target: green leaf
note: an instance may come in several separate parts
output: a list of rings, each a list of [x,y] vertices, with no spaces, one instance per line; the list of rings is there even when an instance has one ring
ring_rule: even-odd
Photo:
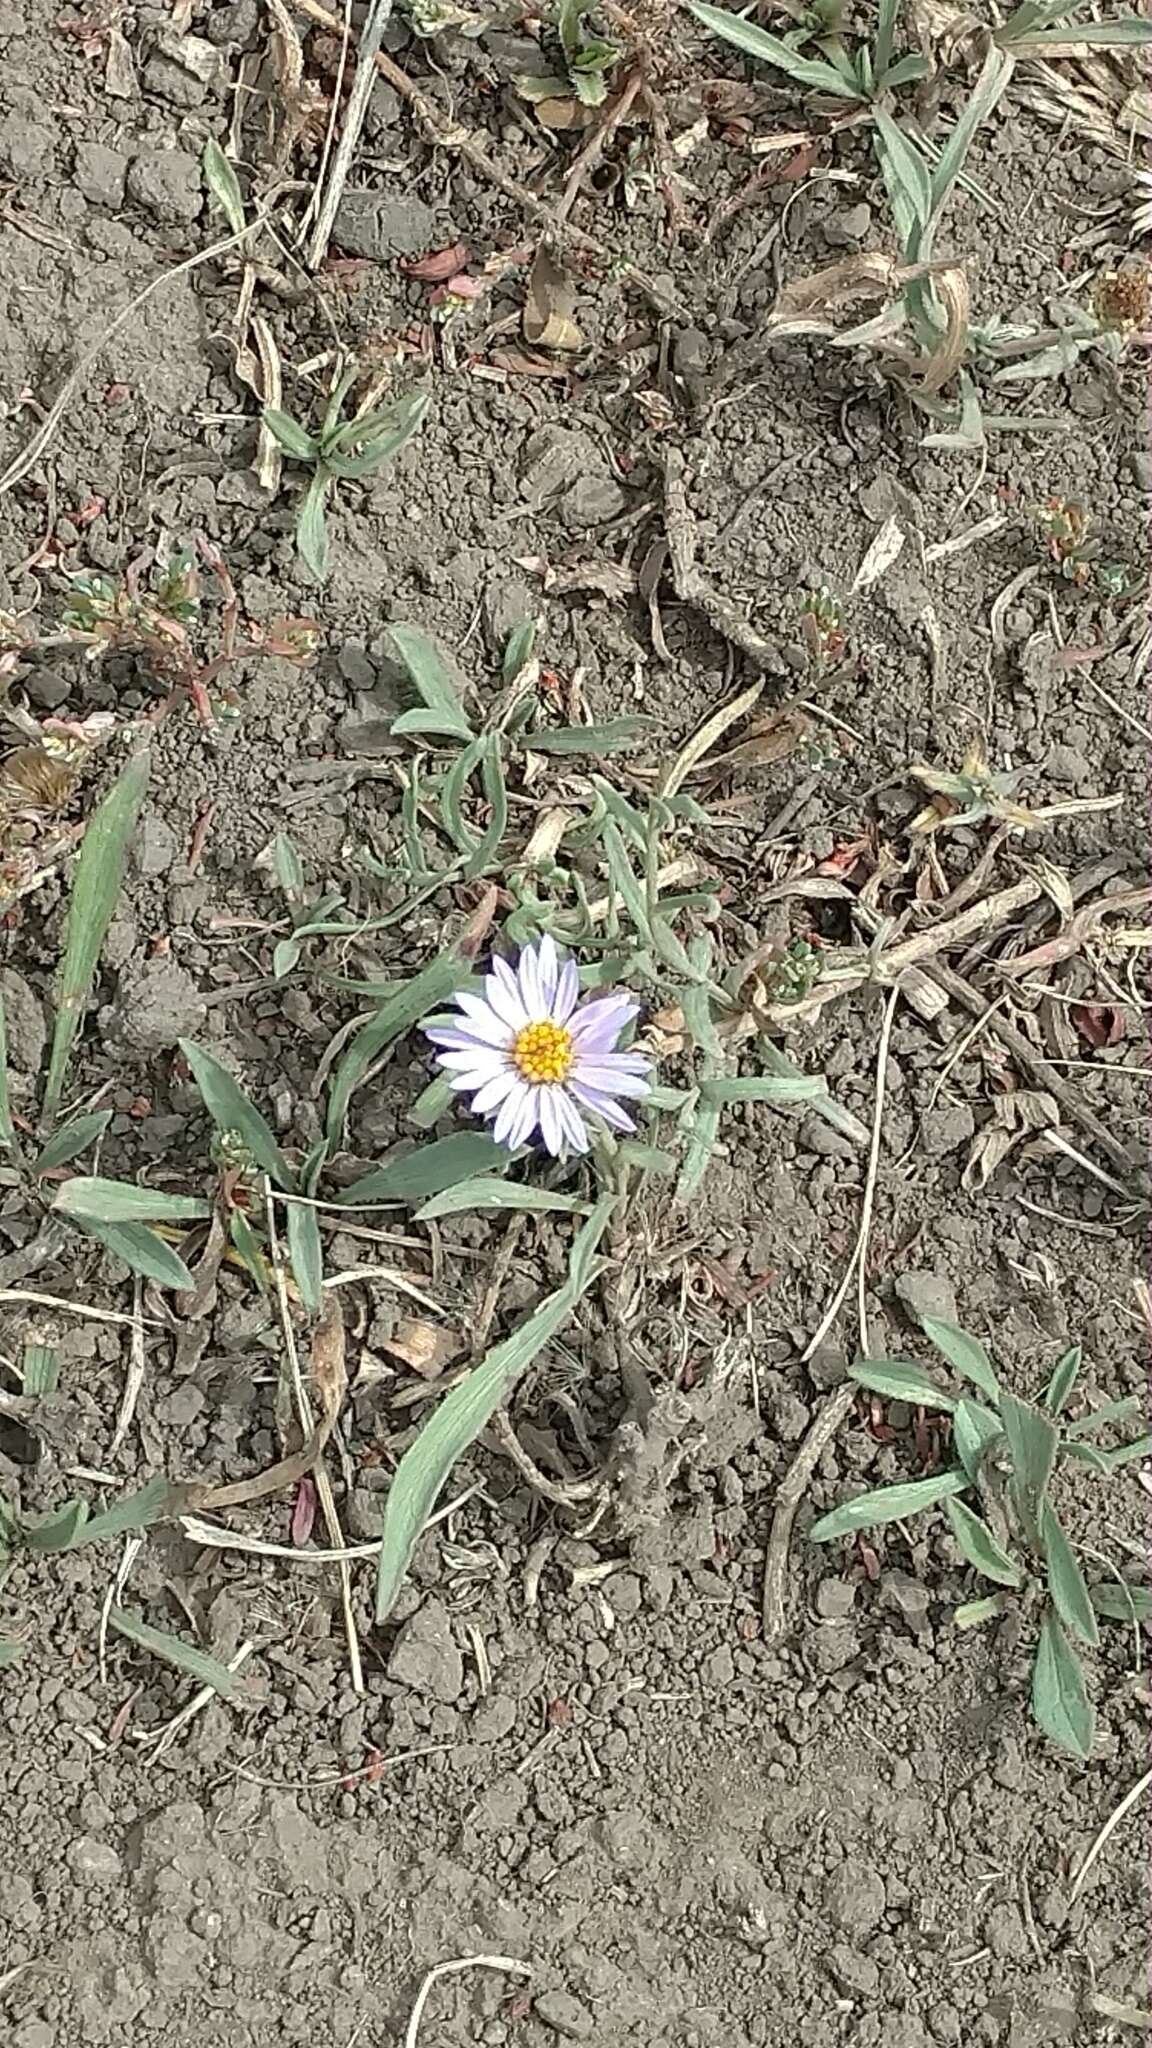
[[[289,975],[298,963],[303,949],[300,939],[292,937],[278,941],[273,950],[272,969],[274,978],[280,980]]]
[[[1025,1528],[1034,1543],[1039,1543],[1043,1507],[1059,1441],[1059,1434],[1052,1420],[1035,1406],[1006,1391],[1001,1394],[999,1409],[1012,1466],[1011,1484],[1014,1499]]]
[[[73,1548],[88,1517],[87,1502],[75,1499],[45,1518],[22,1525],[21,1536],[26,1547],[37,1554],[49,1554]]]
[[[991,1410],[962,1396],[954,1411],[952,1428],[953,1444],[960,1462],[970,1479],[976,1478],[983,1458],[992,1445],[1003,1438],[1003,1429],[998,1416]]]
[[[643,716],[625,716],[596,725],[544,728],[537,728],[524,735],[524,744],[533,751],[549,754],[602,756],[625,751],[641,744],[659,729],[659,720]]]
[[[393,624],[387,632],[397,657],[405,669],[426,711],[405,713],[391,724],[392,734],[430,732],[466,743],[474,737],[463,709],[453,678],[435,642],[416,628]]]
[[[98,1223],[88,1218],[78,1223],[82,1230],[119,1258],[134,1272],[144,1278],[179,1291],[189,1291],[194,1285],[191,1273],[175,1251],[154,1231],[140,1223]]]
[[[961,175],[975,134],[982,123],[995,108],[1007,88],[1014,69],[1012,59],[994,44],[989,47],[979,78],[971,93],[962,101],[960,114],[932,172],[932,230],[938,221],[953,187]],[[920,253],[926,260],[931,236],[924,237]]]
[[[461,1133],[411,1149],[361,1179],[339,1196],[342,1206],[354,1207],[379,1201],[418,1202],[470,1181],[474,1176],[497,1172],[511,1163],[510,1151],[482,1133]]]
[[[287,834],[278,831],[272,840],[271,853],[273,871],[282,890],[291,899],[302,897],[305,889],[305,876],[301,857],[294,843]]]
[[[124,1639],[174,1668],[184,1676],[192,1678],[198,1686],[210,1688],[225,1699],[234,1699],[241,1693],[235,1677],[219,1660],[171,1633],[152,1627],[122,1608],[113,1605],[108,1614],[108,1625]]]
[[[240,1209],[233,1209],[228,1227],[231,1242],[261,1294],[267,1297],[270,1291],[267,1266],[262,1254],[260,1242],[245,1214]]]
[[[1082,1347],[1078,1344],[1072,1346],[1064,1353],[1055,1366],[1044,1397],[1044,1406],[1054,1418],[1062,1413],[1073,1390],[1082,1363]]]
[[[384,1049],[427,1016],[440,1003],[466,982],[470,973],[467,963],[442,954],[415,976],[400,985],[352,1039],[337,1068],[330,1093],[326,1129],[332,1152],[341,1148],[348,1105],[365,1074]]]
[[[33,1173],[40,1175],[64,1165],[96,1143],[104,1134],[113,1115],[112,1110],[100,1110],[76,1117],[58,1129],[42,1148],[33,1165]]]
[[[887,1398],[949,1412],[953,1411],[957,1404],[954,1396],[939,1387],[920,1366],[903,1361],[883,1359],[861,1360],[849,1368],[849,1376],[860,1385]]]
[[[908,54],[900,59],[885,72],[878,82],[878,89],[893,90],[902,85],[920,80],[929,75],[930,67],[926,59],[918,54]]]
[[[849,1501],[820,1518],[809,1531],[810,1540],[823,1542],[915,1515],[964,1490],[970,1482],[963,1471],[948,1471],[921,1480],[888,1486],[868,1492]]]
[[[1097,1614],[1106,1619],[1132,1624],[1152,1620],[1152,1589],[1124,1582],[1114,1585],[1095,1585],[1089,1590],[1092,1604]]]
[[[1023,1573],[1007,1551],[1002,1547],[986,1522],[961,1500],[949,1499],[946,1503],[946,1512],[958,1545],[966,1558],[981,1574],[998,1584],[1016,1588],[1022,1583]]]
[[[407,1120],[421,1129],[431,1129],[449,1110],[455,1098],[448,1075],[440,1072],[425,1088],[407,1113]]]
[[[59,1354],[51,1346],[36,1344],[27,1344],[24,1349],[21,1364],[23,1393],[30,1398],[38,1398],[55,1392],[59,1379]]]
[[[132,1530],[143,1529],[183,1511],[187,1489],[159,1476],[143,1488],[84,1520],[69,1541],[59,1547],[73,1550]]]
[[[1032,1674],[1032,1708],[1037,1725],[1055,1744],[1084,1760],[1090,1756],[1094,1732],[1094,1714],[1087,1693],[1082,1665],[1055,1612],[1045,1610]]]
[[[244,204],[235,170],[216,140],[210,137],[204,148],[201,161],[204,181],[235,235],[243,234],[246,224]]]
[[[1127,1422],[1144,1413],[1145,1399],[1137,1394],[1106,1402],[1067,1426],[1064,1433],[1066,1443],[1094,1434],[1105,1426]]]
[[[330,482],[329,473],[320,468],[309,481],[299,501],[295,535],[296,546],[299,556],[318,581],[323,582],[328,574],[330,552],[326,513],[326,503]]]
[[[899,0],[878,0],[875,39],[872,47],[871,58],[875,79],[883,81],[890,67],[899,11]]]
[[[932,213],[932,187],[929,169],[917,147],[880,106],[873,111],[877,151],[902,247],[914,247],[915,230],[927,225]]]
[[[964,1629],[981,1625],[1003,1614],[1006,1610],[1006,1600],[1004,1594],[996,1594],[958,1606],[951,1616],[954,1627]]]
[[[7,1639],[0,1638],[0,1672],[15,1665],[22,1655],[24,1646],[20,1643]]]
[[[1103,1461],[1105,1469],[1112,1472],[1131,1462],[1152,1458],[1152,1433],[1113,1450],[1105,1450],[1099,1453]],[[1076,1446],[1081,1450],[1087,1450],[1088,1446]]]
[[[498,1406],[507,1400],[518,1378],[565,1324],[581,1298],[603,1268],[595,1253],[615,1206],[613,1197],[600,1200],[571,1247],[568,1277],[511,1335],[493,1347],[467,1377],[445,1396],[399,1463],[387,1497],[379,1560],[376,1601],[376,1622],[383,1623],[391,1610],[423,1527],[456,1461],[480,1433]]]
[[[211,1053],[187,1039],[180,1039],[179,1045],[195,1081],[208,1116],[219,1132],[233,1144],[239,1144],[258,1168],[288,1193],[295,1190],[295,1180],[265,1119],[226,1067]]]
[[[435,1195],[414,1214],[413,1221],[425,1222],[460,1213],[493,1211],[550,1212],[585,1214],[590,1213],[590,1205],[570,1195],[496,1179],[481,1175]]]
[[[1010,45],[1013,51],[1021,56],[1036,52],[1041,54],[1051,45],[1072,42],[1107,47],[1145,47],[1152,43],[1152,21],[1135,17],[1121,17],[1107,22],[1075,22],[1064,28],[1055,28],[1022,37]]]
[[[854,100],[860,99],[859,90],[849,86],[832,64],[804,58],[787,44],[736,14],[705,4],[703,0],[687,0],[688,9],[705,27],[744,53],[778,68],[800,84]]]
[[[406,395],[392,405],[349,420],[326,438],[323,457],[338,473],[352,477],[370,474],[395,458],[419,430],[431,401],[431,393],[418,391]],[[330,460],[333,450],[337,460]]]
[[[290,1264],[302,1304],[311,1315],[318,1315],[323,1305],[323,1251],[317,1211],[308,1204],[292,1200],[287,1206],[287,1241]]]
[[[510,631],[505,646],[502,661],[502,681],[506,687],[516,681],[533,657],[541,622],[538,618],[532,617],[521,622]]]
[[[19,1146],[11,1111],[6,1013],[2,996],[0,996],[0,1145],[15,1157],[19,1155]]]
[[[1042,1543],[1046,1561],[1048,1586],[1054,1607],[1067,1628],[1091,1647],[1099,1647],[1099,1632],[1087,1584],[1070,1542],[1050,1503],[1045,1503],[1041,1521]]]
[[[77,1176],[63,1183],[56,1194],[52,1206],[54,1210],[80,1223],[113,1224],[168,1221],[184,1223],[205,1220],[211,1216],[211,1206],[200,1198],[172,1195],[143,1186],[95,1177]]]
[[[979,1340],[953,1323],[928,1314],[919,1314],[919,1320],[924,1333],[954,1369],[975,1385],[995,1404],[1000,1399],[1000,1389],[989,1357]]]
[[[60,1105],[68,1064],[109,925],[119,897],[127,853],[148,782],[150,762],[146,751],[132,757],[89,821],[80,850],[68,906],[64,958],[56,984],[56,1020],[43,1103],[44,1124],[54,1124]]]
[[[287,413],[276,408],[265,407],[262,412],[263,422],[277,443],[291,458],[303,462],[315,462],[320,455],[319,443],[311,433]]]
[[[779,1105],[810,1101],[828,1094],[827,1079],[821,1075],[799,1075],[794,1078],[767,1076],[704,1079],[700,1086],[700,1100],[706,1106],[718,1104],[725,1105],[742,1102],[763,1102]]]

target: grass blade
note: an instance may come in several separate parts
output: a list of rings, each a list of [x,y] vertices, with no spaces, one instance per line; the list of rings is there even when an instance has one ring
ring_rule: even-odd
[[[1043,1514],[1041,1528],[1049,1591],[1055,1608],[1065,1626],[1093,1649],[1099,1645],[1099,1632],[1089,1590],[1071,1544],[1053,1509],[1046,1503]]]
[[[926,1336],[941,1353],[954,1370],[973,1383],[994,1405],[1000,1401],[1000,1390],[993,1367],[984,1346],[974,1336],[948,1321],[926,1314],[920,1314],[919,1320]]]
[[[1048,1609],[1043,1616],[1032,1676],[1032,1708],[1037,1725],[1058,1746],[1085,1760],[1090,1756],[1094,1733],[1094,1713],[1087,1694],[1083,1668],[1055,1613]]]
[[[276,408],[266,407],[262,413],[263,422],[278,445],[292,459],[303,462],[315,462],[319,453],[319,444],[307,430],[289,414]]]
[[[953,1417],[952,1431],[954,1448],[962,1466],[971,1480],[976,1478],[983,1458],[992,1445],[1003,1439],[1003,1429],[997,1414],[980,1404],[963,1397],[957,1402]]]
[[[845,1503],[819,1519],[808,1532],[811,1541],[824,1542],[914,1515],[964,1490],[970,1482],[964,1471],[950,1471],[916,1481],[875,1489]]]
[[[266,1121],[228,1070],[210,1052],[183,1038],[179,1046],[190,1068],[208,1115],[220,1133],[234,1142],[237,1138],[256,1166],[287,1192],[295,1190],[295,1180]]]
[[[700,1085],[700,1099],[705,1107],[743,1102],[762,1102],[779,1105],[811,1101],[828,1095],[828,1086],[825,1077],[798,1075],[794,1077],[762,1076],[705,1079]]]
[[[570,1195],[479,1175],[459,1186],[448,1188],[434,1196],[415,1212],[413,1220],[425,1222],[464,1212],[516,1211],[534,1213],[544,1211],[577,1214],[588,1214],[591,1206]]]
[[[899,240],[909,260],[916,261],[918,233],[931,219],[933,202],[931,174],[916,145],[881,107],[874,109],[877,153],[896,223]]]
[[[233,234],[242,235],[246,225],[244,203],[234,168],[215,139],[210,137],[205,146],[201,159],[203,176],[210,192],[223,213]]]
[[[535,729],[525,736],[525,743],[531,751],[555,754],[603,756],[628,750],[641,744],[660,728],[655,718],[637,715],[626,716],[597,725],[544,728]]]
[[[872,53],[872,62],[875,82],[878,86],[884,83],[891,63],[900,0],[878,0],[876,30]]]
[[[999,1410],[1012,1465],[1011,1484],[1014,1499],[1025,1528],[1035,1544],[1042,1547],[1040,1534],[1046,1493],[1056,1456],[1059,1434],[1051,1419],[1031,1404],[1005,1391],[1001,1396]]]
[[[22,1358],[22,1389],[25,1396],[38,1398],[53,1393],[58,1385],[59,1375],[59,1356],[55,1349],[47,1345],[30,1344],[25,1347]]]
[[[466,743],[474,738],[449,667],[435,642],[417,629],[406,625],[394,625],[388,628],[388,636],[399,660],[405,669],[427,715],[416,712],[403,713],[391,726],[392,733],[431,732]]]
[[[1078,1440],[1093,1434],[1105,1426],[1127,1422],[1144,1413],[1146,1403],[1142,1396],[1134,1395],[1106,1402],[1068,1426],[1064,1432],[1066,1440]]]
[[[187,1489],[159,1476],[137,1492],[115,1503],[109,1508],[84,1520],[70,1541],[62,1548],[73,1549],[132,1530],[143,1529],[180,1512],[186,1503]]]
[[[109,925],[119,897],[127,853],[148,782],[150,762],[145,750],[131,758],[89,821],[80,850],[68,905],[66,947],[56,989],[56,1019],[43,1104],[43,1122],[49,1126],[56,1121],[68,1065]]]
[[[1057,1362],[1044,1397],[1044,1406],[1054,1418],[1062,1413],[1073,1390],[1082,1363],[1082,1348],[1079,1344],[1071,1346]]]
[[[784,42],[736,14],[705,4],[703,0],[686,0],[689,11],[710,31],[744,53],[782,70],[800,84],[854,100],[860,97],[859,90],[829,63],[803,57]]]
[[[25,1547],[37,1554],[51,1554],[72,1548],[77,1541],[88,1518],[87,1502],[75,1499],[41,1520],[22,1526],[20,1533]]]
[[[174,1668],[183,1675],[192,1678],[200,1686],[207,1686],[229,1701],[242,1695],[234,1676],[219,1660],[171,1633],[154,1628],[120,1607],[114,1605],[108,1612],[108,1625],[124,1639]]]
[[[317,1212],[310,1204],[294,1201],[288,1205],[286,1231],[290,1265],[301,1302],[310,1315],[318,1315],[323,1305],[323,1249]]]
[[[961,1500],[950,1499],[945,1502],[946,1512],[956,1541],[966,1559],[984,1576],[998,1584],[1015,1588],[1022,1583],[1023,1573],[1006,1550],[1002,1547],[985,1521]]]
[[[326,502],[330,480],[326,471],[318,469],[306,486],[298,507],[295,537],[297,551],[301,559],[320,583],[327,579],[330,552],[326,513]]]
[[[518,1329],[488,1352],[478,1365],[445,1397],[399,1464],[387,1498],[377,1579],[376,1614],[378,1623],[388,1618],[425,1522],[456,1461],[479,1434],[497,1407],[507,1399],[517,1379],[564,1324],[602,1267],[595,1254],[615,1204],[611,1197],[601,1200],[573,1243],[567,1279]]]
[[[1014,54],[1027,55],[1033,52],[1041,54],[1051,45],[1065,45],[1071,42],[1106,47],[1145,47],[1152,44],[1152,20],[1135,17],[1123,17],[1107,22],[1072,23],[1067,29],[1055,28],[1028,35],[1010,44]]]
[[[40,1175],[67,1164],[97,1142],[104,1134],[114,1113],[110,1110],[100,1110],[76,1117],[58,1129],[42,1148],[33,1165],[33,1172]]]
[[[192,1275],[178,1254],[154,1231],[139,1223],[105,1224],[86,1219],[78,1227],[116,1256],[134,1272],[146,1279],[178,1291],[189,1291],[195,1286]]]
[[[353,1207],[376,1201],[414,1202],[433,1197],[471,1181],[477,1175],[494,1173],[511,1164],[511,1152],[484,1134],[471,1132],[454,1135],[409,1150],[361,1179],[339,1197],[341,1205]]]
[[[961,174],[976,131],[996,106],[1006,90],[1014,69],[1012,58],[992,43],[972,93],[963,104],[959,118],[940,154],[931,178],[932,200],[931,220],[922,242],[920,256],[927,260],[932,232],[937,224],[953,188]]]
[[[355,1036],[337,1067],[329,1099],[326,1130],[333,1153],[342,1146],[345,1121],[351,1097],[374,1061],[387,1046],[418,1023],[469,979],[471,971],[466,961],[440,956],[414,977],[402,984]]]
[[[849,1376],[860,1385],[891,1400],[898,1400],[947,1412],[953,1411],[957,1405],[954,1397],[935,1383],[922,1368],[912,1363],[896,1360],[879,1359],[860,1362],[849,1367]]]
[[[52,1205],[53,1209],[77,1222],[115,1225],[137,1222],[189,1222],[207,1220],[211,1214],[210,1204],[198,1198],[171,1195],[145,1187],[96,1177],[76,1176],[61,1185]]]

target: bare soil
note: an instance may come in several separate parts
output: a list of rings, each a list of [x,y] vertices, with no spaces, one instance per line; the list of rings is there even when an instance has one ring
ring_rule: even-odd
[[[190,1685],[100,1633],[116,1562],[103,1548],[17,1566],[4,1589],[3,1631],[26,1646],[3,1680],[0,2013],[11,2046],[399,2048],[425,1971],[469,1955],[524,1962],[448,1975],[430,1994],[420,2048],[540,2048],[565,2039],[632,2048],[1025,2048],[1128,2040],[1147,2001],[1146,1830],[1131,1812],[1071,1901],[1079,1861],[1147,1760],[1148,1685],[1126,1630],[1111,1631],[1094,1671],[1099,1737],[1083,1767],[1045,1745],[1029,1720],[1027,1643],[950,1623],[972,1580],[934,1525],[845,1551],[809,1546],[803,1531],[855,1481],[918,1471],[933,1449],[862,1402],[819,1461],[792,1539],[786,1636],[764,1640],[760,1593],[775,1490],[847,1362],[851,1321],[801,1364],[855,1241],[867,1155],[811,1115],[734,1111],[696,1207],[678,1217],[653,1193],[629,1219],[629,1317],[589,1304],[516,1397],[521,1438],[553,1474],[616,1442],[631,1479],[622,1510],[585,1536],[483,1442],[456,1475],[467,1502],[425,1537],[390,1626],[373,1630],[367,1577],[356,1579],[366,1691],[351,1686],[333,1571],[150,1535],[130,1578],[136,1609],[226,1658],[250,1643],[241,1706],[213,1704],[161,1742]],[[354,856],[398,844],[390,619],[432,629],[487,696],[509,627],[538,613],[548,666],[582,682],[593,717],[654,711],[671,748],[752,673],[662,582],[656,646],[647,603],[586,568],[640,567],[661,531],[665,449],[682,448],[703,573],[774,647],[765,703],[793,695],[803,672],[793,594],[811,582],[845,590],[891,511],[913,536],[895,567],[849,605],[850,658],[812,697],[808,750],[729,778],[703,849],[724,878],[729,958],[797,932],[847,939],[834,890],[780,900],[782,878],[909,857],[913,761],[953,768],[976,736],[1034,805],[1123,794],[1121,810],[1072,810],[1026,846],[1073,880],[1103,861],[1138,881],[1148,862],[1140,619],[1040,570],[991,631],[996,595],[1035,557],[1019,514],[1054,491],[1095,508],[1115,556],[1140,561],[1152,488],[1139,373],[1091,368],[1038,389],[1057,430],[995,440],[988,463],[921,449],[919,424],[856,358],[795,341],[741,372],[781,281],[883,237],[884,205],[865,138],[827,146],[809,183],[772,183],[708,239],[701,231],[755,166],[718,119],[682,161],[689,231],[672,240],[659,190],[586,192],[573,216],[683,307],[670,319],[590,265],[575,308],[590,345],[571,374],[479,376],[523,304],[522,263],[425,360],[400,358],[394,388],[431,387],[428,423],[390,471],[334,501],[332,577],[318,591],[292,548],[296,475],[271,505],[251,472],[255,418],[228,345],[238,279],[223,260],[169,281],[117,330],[76,391],[42,461],[0,501],[0,608],[52,610],[67,567],[118,570],[143,548],[202,529],[228,560],[247,617],[314,614],[324,642],[312,666],[254,662],[241,674],[242,720],[223,742],[178,709],[156,727],[151,792],[92,1013],[77,1093],[115,1106],[104,1170],[202,1185],[208,1133],[174,1041],[191,1032],[232,1062],[294,1147],[319,1129],[323,1049],[356,1008],[308,963],[284,985],[269,970],[284,908],[256,857],[288,830],[310,875],[371,916],[373,886]],[[6,0],[0,15],[1,458],[16,456],[72,366],[144,284],[220,236],[198,167],[205,138],[226,139],[238,64],[269,44],[255,0],[183,10],[221,62],[203,79],[168,54],[169,5],[99,10],[86,40],[42,0]],[[1067,1342],[1083,1341],[1089,1398],[1141,1391],[1147,1334],[1131,1287],[1146,1263],[1142,1213],[1067,1153],[1017,1149],[980,1189],[965,1172],[1007,1090],[1036,1083],[955,1003],[933,1022],[896,1012],[866,1291],[873,1350],[923,1353],[912,1312],[931,1306],[982,1334],[1020,1392],[1034,1392]],[[240,1479],[275,1460],[280,1328],[241,1274],[226,1275],[204,1320],[146,1328],[146,1377],[128,1440],[109,1450],[131,1342],[126,1327],[10,1305],[0,1315],[0,1354],[51,1340],[65,1368],[40,1449],[0,1436],[0,1479],[35,1514],[77,1487],[105,1500],[158,1472]],[[479,263],[531,236],[511,202],[419,136],[395,93],[381,85],[320,281],[285,261],[288,296],[263,296],[301,410],[292,367],[336,345],[384,367],[430,306],[402,262],[461,240]],[[949,226],[981,310],[1036,317],[1079,271],[1128,253],[1130,177],[1120,156],[1009,101],[970,161],[989,204],[961,195]],[[389,1272],[430,1289],[455,1329],[473,1328],[505,1225],[470,1217],[380,1244],[333,1232],[333,1267],[381,1266],[347,1292],[353,1388],[332,1468],[349,1537],[371,1542],[392,1467],[420,1412],[385,1348],[407,1304]],[[1137,994],[1079,954],[1011,993],[1012,1015],[1129,1153],[1147,1157],[1148,1110]],[[417,44],[395,31],[388,47],[516,178],[555,198],[579,140],[545,137],[509,90],[524,40],[510,31]],[[12,911],[0,938],[19,1109],[32,1103],[62,932],[60,882]],[[0,1283],[126,1311],[132,1287],[75,1238],[53,1250],[15,1202],[0,1212]],[[829,1005],[786,1042],[868,1124],[882,998],[864,991]],[[20,683],[33,708],[140,712],[153,701],[146,678],[69,659],[35,662]],[[401,1138],[427,1063],[412,1041],[353,1107],[348,1178]],[[497,1307],[498,1333],[556,1283],[566,1247],[545,1216],[520,1232]],[[396,978],[420,966],[475,906],[462,895],[452,924],[381,935],[337,965]],[[1110,1487],[1099,1542],[1126,1568],[1145,1555],[1147,1495],[1130,1469]],[[942,837],[937,896],[977,869],[991,825]],[[1103,1049],[1068,1021],[1084,1003],[1111,1005],[1124,1035]],[[116,21],[134,58],[128,90],[108,93],[106,26]],[[756,129],[799,127],[800,103],[770,81]],[[288,1545],[291,1501],[232,1521]],[[1006,524],[957,552],[932,551],[997,512]],[[261,119],[269,69],[247,72]],[[1020,873],[1004,848],[988,889]]]

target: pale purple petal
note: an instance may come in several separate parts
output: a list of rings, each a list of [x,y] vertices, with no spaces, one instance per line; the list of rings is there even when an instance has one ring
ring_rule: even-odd
[[[628,1024],[638,1015],[640,1006],[624,997],[610,996],[596,999],[582,1006],[573,1017],[570,1027],[575,1044],[579,1047],[600,1051],[611,1050]]]
[[[545,1086],[541,1092],[539,1124],[541,1137],[546,1150],[554,1157],[558,1157],[564,1149],[564,1144],[561,1120],[559,1113],[559,1103],[562,1091],[557,1086]]]
[[[494,1013],[514,1031],[519,1031],[530,1021],[521,996],[518,981],[512,969],[498,956],[492,955],[491,972],[485,977],[485,994]]]
[[[525,1090],[517,1119],[513,1126],[511,1143],[514,1147],[527,1142],[538,1126],[541,1112],[541,1098],[544,1091],[539,1087],[528,1086]]]
[[[545,999],[537,957],[532,947],[525,947],[520,954],[517,970],[517,979],[520,996],[530,1021],[544,1021],[548,1014],[548,1005]]]
[[[549,1015],[555,1017],[555,1003],[560,967],[556,946],[552,937],[546,933],[540,940],[536,949],[536,959],[541,991]]]
[[[558,979],[557,990],[553,1008],[553,1018],[558,1023],[567,1023],[578,1001],[580,991],[579,972],[574,960],[568,959],[561,966]]]
[[[576,1105],[565,1088],[558,1088],[554,1091],[558,1117],[564,1138],[569,1149],[577,1153],[585,1153],[588,1149],[588,1136]]]
[[[495,1118],[492,1134],[495,1142],[512,1148],[521,1141],[512,1135],[520,1121],[526,1100],[531,1113],[531,1103],[532,1089],[517,1075],[513,1087],[504,1099]]]
[[[632,1119],[612,1096],[574,1080],[570,1085],[572,1095],[581,1106],[600,1118],[613,1129],[632,1133],[636,1127]]]
[[[499,1050],[502,1046],[482,1037],[473,1029],[465,1025],[457,1027],[431,1027],[426,1030],[425,1035],[434,1046],[449,1050],[462,1050],[473,1049],[479,1052]]]
[[[465,1048],[437,1053],[438,1065],[451,1072],[478,1071],[484,1076],[504,1069],[507,1063],[502,1052],[495,1048],[470,1046]]]
[[[455,999],[471,1028],[489,1044],[508,1045],[514,1034],[512,1025],[494,1009],[491,1004],[479,996],[461,991]]]
[[[596,1059],[579,1058],[573,1071],[572,1080],[597,1091],[621,1097],[643,1098],[651,1092],[651,1082],[647,1073],[633,1072],[619,1065],[613,1055],[605,1054]]]
[[[522,1084],[519,1076],[513,1068],[506,1067],[483,1085],[475,1095],[470,1106],[473,1113],[480,1116],[489,1116],[497,1110],[511,1092]]]

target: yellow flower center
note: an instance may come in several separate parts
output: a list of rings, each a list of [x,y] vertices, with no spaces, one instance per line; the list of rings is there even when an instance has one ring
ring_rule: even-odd
[[[521,1030],[515,1039],[511,1049],[512,1062],[524,1079],[534,1084],[559,1084],[568,1077],[574,1062],[572,1033],[566,1028],[550,1021],[531,1023]]]

